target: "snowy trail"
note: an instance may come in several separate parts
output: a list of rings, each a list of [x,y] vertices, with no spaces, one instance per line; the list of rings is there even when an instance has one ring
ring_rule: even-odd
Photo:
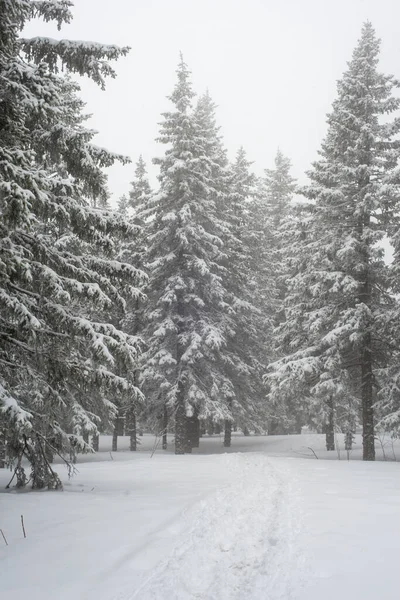
[[[159,600],[166,598],[173,600],[236,600],[246,599],[290,600],[300,584],[301,563],[303,558],[299,545],[300,515],[292,472],[278,466],[261,454],[244,455],[238,454],[229,456],[227,466],[236,480],[234,484],[223,487],[200,502],[187,512],[178,543],[170,555],[153,570],[139,588],[118,593],[109,597],[113,600]]]

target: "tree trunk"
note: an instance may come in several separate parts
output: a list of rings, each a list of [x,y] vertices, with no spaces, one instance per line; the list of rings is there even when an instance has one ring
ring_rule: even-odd
[[[125,418],[119,411],[116,423],[117,428],[118,432],[118,436],[123,436],[124,434],[125,422]]]
[[[243,432],[244,436],[250,436],[250,433],[246,425],[243,429]]]
[[[214,433],[218,435],[221,434],[222,428],[220,423],[215,423],[214,426]]]
[[[345,434],[345,449],[346,451],[350,451],[352,450],[353,442],[353,434],[352,430],[348,430]]]
[[[85,430],[82,434],[83,439],[86,444],[90,443],[89,442],[89,433],[86,431]]]
[[[133,403],[128,409],[126,414],[125,431],[126,435],[129,435],[130,439],[130,451],[137,451],[136,426],[136,422],[135,407]]]
[[[119,407],[114,423],[114,425],[112,443],[112,451],[116,452],[117,450],[118,452],[118,436],[123,436],[124,427],[125,419],[120,408]]]
[[[326,443],[326,447],[327,451],[334,451],[335,449],[334,421],[334,408],[333,399],[331,396],[327,402],[328,410],[328,416],[327,421],[325,427]]]
[[[188,417],[186,415],[185,422],[185,444],[184,442],[185,453],[192,453],[192,449],[193,447],[192,443],[191,430],[191,425]]]
[[[47,439],[44,446],[44,450],[46,458],[46,459],[50,464],[54,462],[54,454],[52,449],[47,441]]]
[[[207,434],[211,436],[214,432],[214,424],[210,419],[207,424]]]
[[[4,424],[2,416],[0,414],[0,469],[4,469],[6,465],[6,429],[4,426]]]
[[[164,402],[163,413],[163,423],[162,444],[162,449],[165,450],[167,449],[167,445],[168,425],[168,413],[167,406]]]
[[[373,379],[371,353],[370,347],[371,343],[371,336],[368,332],[365,337],[364,346],[361,355],[361,389],[362,411],[363,435],[363,460],[368,461],[375,461],[375,446],[374,423],[373,398]]]
[[[112,450],[113,452],[117,452],[118,450],[118,419],[115,419],[114,424],[113,434],[112,439]]]
[[[375,461],[375,455],[374,414],[373,407],[373,380],[372,357],[372,341],[369,327],[364,334],[360,353],[361,369],[361,402],[362,408],[363,438],[363,460],[368,461]],[[364,240],[364,246],[362,250],[362,257],[364,264],[364,269],[360,278],[360,283],[359,302],[371,309],[371,295],[370,266],[369,247],[368,242]],[[364,231],[370,227],[371,223],[370,214],[368,213],[360,217],[359,226],[360,242],[363,238]],[[364,184],[370,183],[368,179]]]
[[[224,447],[230,447],[231,445],[232,424],[230,420],[225,420],[224,427],[224,444],[223,442]]]
[[[188,436],[192,448],[199,448],[199,443],[200,435],[199,420],[197,416],[194,416],[187,418]]]
[[[92,437],[92,447],[95,452],[98,452],[99,450],[99,434],[94,434]]]
[[[184,403],[184,385],[180,380],[178,384],[178,389],[176,398],[175,409],[175,454],[180,455],[185,453],[187,433],[186,414]]]

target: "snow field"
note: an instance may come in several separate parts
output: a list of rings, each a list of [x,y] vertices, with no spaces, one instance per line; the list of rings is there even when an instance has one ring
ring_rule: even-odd
[[[166,600],[318,600],[377,600],[398,600],[397,562],[400,534],[400,465],[396,462],[363,463],[357,460],[324,460],[323,436],[309,435],[298,436],[250,437],[236,436],[229,452],[225,452],[218,437],[202,439],[200,449],[193,455],[179,456],[159,451],[150,460],[152,437],[144,436],[139,452],[134,454],[123,451],[109,455],[109,439],[101,439],[102,452],[89,457],[80,457],[76,476],[69,482],[62,465],[56,465],[65,482],[65,492],[13,492],[0,494],[0,527],[8,538],[8,547],[0,540],[1,599],[12,600]],[[313,447],[320,459],[303,457],[308,446]],[[0,474],[0,487],[4,488],[10,474],[3,470]],[[27,539],[23,538],[20,521],[21,513],[25,520]],[[127,446],[128,438],[121,438],[121,448]]]

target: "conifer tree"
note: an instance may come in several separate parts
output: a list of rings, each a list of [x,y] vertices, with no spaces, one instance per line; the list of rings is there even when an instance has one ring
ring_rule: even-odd
[[[229,320],[221,276],[222,269],[219,262],[222,243],[218,233],[222,226],[219,222],[211,176],[213,165],[206,151],[206,140],[192,109],[193,93],[186,64],[181,57],[177,73],[178,81],[170,98],[175,109],[164,114],[159,141],[168,145],[165,156],[154,161],[160,168],[160,189],[149,202],[155,211],[149,237],[149,255],[150,280],[148,290],[149,303],[148,314],[150,321],[146,339],[149,345],[144,373],[147,394],[154,406],[162,407],[166,401],[171,408],[175,422],[175,453],[191,452],[192,441],[188,428],[188,418],[211,418],[216,421],[222,421],[229,416],[223,387],[226,382],[218,367],[220,354],[224,347]]]
[[[149,214],[148,207],[152,191],[147,178],[147,172],[145,163],[141,154],[135,168],[135,177],[131,184],[128,197],[122,196],[126,202],[124,213],[132,225],[141,227],[138,235],[122,244],[121,249],[117,256],[119,260],[132,265],[141,270],[146,271],[147,253],[147,242]],[[135,336],[141,335],[144,329],[144,312],[146,305],[146,300],[144,292],[128,302],[125,315],[121,322],[121,327],[128,333]],[[138,411],[146,408],[142,403],[138,403],[133,395],[124,407],[125,411],[125,431],[130,437],[130,450],[134,452],[137,448],[136,423]],[[137,367],[131,375],[135,386],[140,387],[140,369],[138,364]],[[147,282],[147,276],[142,273],[143,281]],[[128,218],[128,206],[132,209]],[[122,211],[120,203],[120,211]]]
[[[285,157],[279,148],[274,161],[275,165],[274,169],[265,169],[265,176],[262,182],[262,193],[265,197],[266,206],[269,219],[270,219],[275,230],[278,230],[280,225],[290,211],[291,202],[295,189],[295,179],[290,175],[291,165],[289,158]]]
[[[116,75],[108,62],[127,53],[128,48],[45,38],[21,39],[18,35],[28,20],[37,17],[60,24],[71,21],[70,2],[0,0],[0,325],[0,359],[2,366],[0,381],[0,407],[6,422],[7,459],[15,464],[18,484],[23,485],[27,480],[22,467],[22,457],[27,458],[32,468],[31,479],[34,487],[60,487],[60,481],[48,461],[49,452],[61,453],[87,446],[82,434],[96,431],[99,420],[110,418],[116,408],[107,398],[138,391],[121,373],[135,368],[139,346],[138,339],[119,330],[108,321],[96,318],[115,306],[124,311],[127,298],[137,296],[140,274],[136,268],[110,259],[120,238],[138,231],[110,212],[97,207],[105,204],[108,196],[103,168],[125,159],[92,144],[93,132],[84,127],[83,104],[77,94],[80,86],[58,72],[61,66],[69,72],[89,76],[103,88],[105,77]]]
[[[293,209],[292,200],[295,189],[295,181],[290,174],[291,164],[289,159],[278,149],[274,162],[274,169],[265,169],[265,177],[260,180],[258,199],[258,209],[256,213],[256,223],[264,240],[263,244],[258,244],[257,252],[260,260],[260,254],[266,254],[263,261],[266,266],[267,277],[259,285],[271,295],[271,279],[274,283],[274,297],[272,301],[266,298],[263,305],[270,308],[269,316],[277,327],[284,318],[284,304],[287,293],[287,287],[286,282],[289,275],[286,271],[286,244],[291,244],[293,240],[290,231],[293,226]],[[270,399],[268,403],[268,434],[298,432],[301,427],[300,413],[295,414],[296,402],[275,403]],[[270,350],[268,358],[270,362],[278,357],[273,334],[270,338]],[[289,229],[289,236],[285,236],[286,228]]]
[[[130,205],[130,203],[126,195],[124,195],[119,198],[117,206],[118,212],[119,212],[125,217],[126,217],[128,213],[128,209]]]
[[[387,117],[399,108],[400,102],[392,93],[400,84],[391,77],[378,72],[379,42],[371,25],[368,21],[363,27],[361,36],[347,70],[338,84],[338,95],[328,119],[329,129],[320,152],[320,158],[309,173],[311,183],[303,192],[312,203],[304,244],[299,249],[299,259],[302,263],[298,273],[290,283],[286,323],[282,325],[291,341],[292,353],[276,363],[271,377],[272,394],[278,394],[297,380],[305,384],[313,396],[339,405],[344,397],[352,396],[360,399],[363,430],[363,460],[374,460],[374,402],[379,381],[379,366],[386,364],[388,347],[382,328],[382,320],[390,320],[393,301],[388,292],[388,269],[383,260],[383,251],[379,244],[388,228],[388,216],[398,225],[396,210],[400,188],[396,179],[399,145],[396,136],[400,128],[400,121],[397,117],[389,121]]]
[[[130,206],[135,209],[139,207],[143,210],[146,206],[151,193],[151,188],[148,179],[146,165],[142,155],[140,155],[135,167],[135,177],[131,184],[131,188],[129,192],[129,198]]]
[[[270,265],[268,256],[269,248],[257,221],[259,207],[257,189],[257,181],[250,169],[251,165],[243,148],[240,148],[231,169],[231,175],[227,196],[225,200],[225,219],[229,226],[228,232],[225,240],[227,260],[226,286],[232,312],[233,330],[227,341],[231,359],[227,366],[227,375],[233,386],[234,396],[232,408],[232,417],[243,428],[257,429],[265,424],[265,392],[262,382],[262,376],[266,368],[268,352],[268,332],[272,333],[272,324],[270,320],[271,299],[273,295],[274,281],[269,279],[269,290],[262,290]],[[264,255],[261,261],[260,252]]]

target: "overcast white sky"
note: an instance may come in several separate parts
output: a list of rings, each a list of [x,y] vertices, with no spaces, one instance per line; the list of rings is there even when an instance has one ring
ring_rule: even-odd
[[[163,152],[163,147],[155,144],[161,112],[169,106],[165,97],[172,92],[180,50],[193,73],[194,90],[201,95],[207,88],[218,106],[218,120],[231,158],[240,145],[244,146],[257,174],[272,166],[277,147],[290,157],[293,165],[293,175],[304,181],[304,173],[314,159],[326,130],[325,117],[336,94],[336,81],[344,71],[360,33],[363,21],[370,19],[382,40],[381,69],[400,77],[400,2],[395,0],[90,0],[76,0],[73,22],[58,32],[54,26],[31,22],[25,35],[45,35],[126,45],[132,48],[129,56],[115,64],[119,78],[109,81],[105,93],[90,82],[82,80],[82,92],[89,113],[94,113],[89,125],[98,130],[97,144],[130,156],[135,162],[141,152],[147,162],[153,184],[157,173],[150,160]],[[109,170],[109,184],[114,200],[129,190],[134,164],[125,167],[116,166]]]

